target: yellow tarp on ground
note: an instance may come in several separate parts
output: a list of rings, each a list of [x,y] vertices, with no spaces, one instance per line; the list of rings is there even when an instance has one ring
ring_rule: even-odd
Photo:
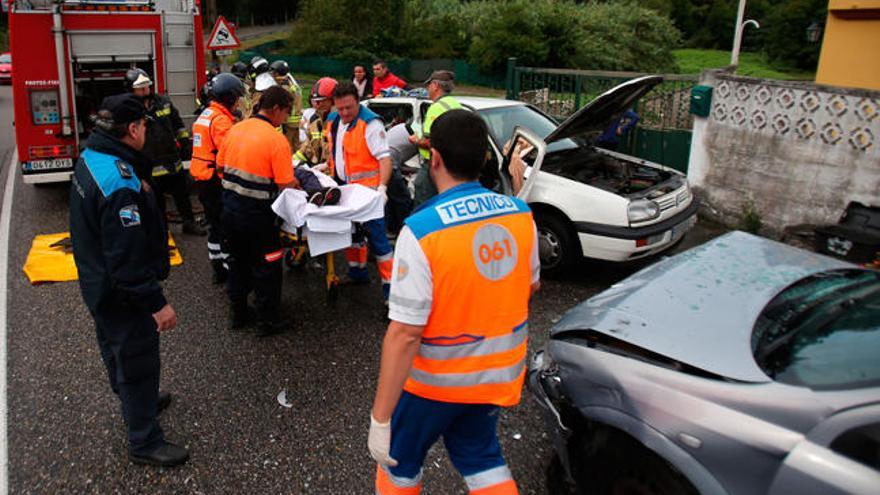
[[[33,284],[49,282],[60,282],[77,280],[78,276],[72,252],[69,246],[69,232],[55,234],[39,235],[35,237],[23,269],[29,280]],[[171,256],[170,261],[172,266],[183,264],[183,259],[169,232],[169,248],[175,248],[169,251]],[[64,245],[51,246],[59,242],[68,239],[66,250]]]

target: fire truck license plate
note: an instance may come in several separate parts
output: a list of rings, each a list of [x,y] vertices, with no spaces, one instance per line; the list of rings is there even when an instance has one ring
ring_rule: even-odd
[[[60,158],[62,159],[39,160],[31,161],[27,163],[25,168],[31,171],[57,169],[70,168],[73,166],[73,162],[72,158]]]

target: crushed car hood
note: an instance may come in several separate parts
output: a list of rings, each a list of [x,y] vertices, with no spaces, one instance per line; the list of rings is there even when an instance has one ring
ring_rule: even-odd
[[[623,83],[609,90],[597,97],[566,120],[543,140],[548,144],[561,139],[580,136],[591,133],[601,133],[615,120],[634,105],[637,100],[663,81],[662,76],[643,76]]]
[[[755,363],[751,346],[752,329],[761,311],[782,290],[801,279],[826,270],[854,268],[854,265],[741,232],[732,232],[700,246],[659,262],[633,275],[572,309],[551,329],[551,337],[572,330],[593,330],[709,372],[735,380],[758,383],[771,381]]]

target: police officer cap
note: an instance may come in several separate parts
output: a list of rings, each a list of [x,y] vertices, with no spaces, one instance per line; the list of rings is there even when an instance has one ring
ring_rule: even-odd
[[[433,81],[443,81],[454,82],[455,76],[454,72],[446,70],[439,70],[432,72],[431,76],[424,82],[425,86]]]
[[[126,124],[143,119],[146,115],[146,110],[142,99],[126,93],[112,96],[105,97],[100,106],[99,110],[105,110],[109,112],[112,118],[112,124]]]

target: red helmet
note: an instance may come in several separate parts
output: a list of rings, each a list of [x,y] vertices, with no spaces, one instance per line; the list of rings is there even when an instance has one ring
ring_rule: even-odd
[[[336,87],[337,87],[338,83],[335,79],[328,77],[323,77],[316,82],[313,86],[310,93],[310,99],[319,101],[327,98],[331,98]]]

